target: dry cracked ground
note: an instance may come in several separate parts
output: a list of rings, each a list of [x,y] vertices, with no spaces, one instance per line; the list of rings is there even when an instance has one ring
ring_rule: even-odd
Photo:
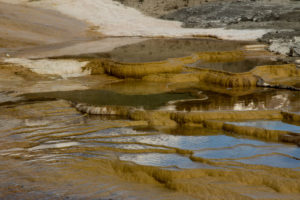
[[[140,10],[147,15],[159,18],[182,21],[184,27],[203,28],[212,27],[234,29],[263,28],[275,30],[254,41],[224,40],[206,35],[195,35],[187,37],[110,37],[100,32],[101,28],[87,21],[76,19],[52,9],[34,7],[30,4],[11,4],[0,1],[0,193],[0,199],[130,199],[178,199],[295,200],[300,198],[300,97],[299,24],[300,1],[216,1],[188,0],[184,1],[140,0],[118,0],[123,4]]]

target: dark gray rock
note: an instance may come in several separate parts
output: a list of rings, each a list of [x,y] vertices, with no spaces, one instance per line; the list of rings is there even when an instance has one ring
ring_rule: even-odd
[[[269,50],[273,52],[278,53],[289,56],[298,57],[300,57],[300,31],[295,31],[291,30],[289,31],[277,31],[268,33],[263,36],[260,40],[260,41],[265,42],[270,44],[269,49]]]
[[[245,0],[241,1],[233,1],[211,2],[192,7],[184,8],[160,17],[164,19],[182,21],[184,27],[202,28],[211,27],[242,28],[280,28],[284,29],[289,28],[300,28],[300,4],[294,3],[289,3],[289,1],[283,1],[280,3],[275,3],[264,1],[258,1]]]

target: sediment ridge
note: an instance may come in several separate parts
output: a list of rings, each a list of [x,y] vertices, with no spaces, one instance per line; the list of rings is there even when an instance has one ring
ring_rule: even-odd
[[[154,196],[159,195],[166,199],[180,199],[184,198],[197,199],[253,199],[253,195],[258,198],[263,198],[267,195],[278,196],[283,199],[290,200],[297,198],[300,191],[299,184],[299,168],[284,168],[258,164],[249,164],[243,161],[278,157],[284,159],[290,159],[293,164],[300,160],[293,146],[284,144],[278,145],[270,143],[259,142],[254,144],[248,140],[244,140],[240,143],[221,146],[205,147],[201,140],[206,138],[210,135],[191,134],[193,140],[197,140],[197,148],[188,146],[183,143],[170,142],[167,138],[184,138],[189,136],[166,134],[162,134],[158,131],[137,131],[129,127],[148,126],[143,121],[121,120],[102,120],[96,116],[80,114],[64,100],[55,101],[35,102],[14,107],[8,106],[0,106],[5,112],[0,114],[0,123],[6,123],[5,129],[1,131],[1,139],[5,141],[0,150],[0,156],[2,160],[0,167],[4,172],[13,166],[16,172],[25,176],[15,180],[13,176],[5,175],[6,179],[1,182],[4,186],[13,181],[19,185],[10,185],[8,190],[0,188],[1,194],[5,197],[22,193],[32,198],[38,197],[43,198],[49,197],[49,190],[58,187],[53,198],[73,198],[74,194],[89,198],[126,198],[130,195],[147,199]],[[230,157],[210,158],[201,153],[210,152],[222,152],[225,156],[227,151],[240,151],[248,148],[251,153],[234,158]],[[139,163],[141,160],[145,162],[149,156],[157,156],[160,162],[170,158],[177,158],[165,166]],[[280,118],[280,111],[265,112],[263,113],[274,118]],[[178,158],[187,163],[188,168],[178,165]],[[218,115],[211,116],[202,119],[217,119]],[[228,130],[226,135],[237,134]],[[247,117],[245,112],[241,112],[240,116]],[[14,124],[7,123],[7,120],[14,121]],[[260,112],[255,116],[263,116]],[[33,184],[37,189],[29,187]],[[191,164],[196,168],[189,168]],[[105,189],[105,193],[98,192]],[[259,151],[250,151],[257,148]],[[153,140],[154,136],[159,140]],[[132,108],[127,108],[133,112]],[[249,114],[254,115],[254,111]],[[8,117],[6,113],[11,113]],[[202,113],[204,117],[207,113]],[[39,193],[35,192],[39,188]]]
[[[258,86],[263,87],[271,87],[283,89],[299,90],[294,87],[277,84],[280,78],[295,77],[300,77],[300,70],[293,64],[258,66],[249,72],[239,73],[233,73],[209,69],[199,68],[195,69],[187,66],[196,62],[205,62],[209,63],[214,62],[229,62],[242,60],[248,55],[241,51],[232,51],[230,52],[206,52],[196,53],[190,56],[179,58],[174,58],[159,62],[133,63],[124,63],[118,62],[108,59],[95,59],[89,62],[82,70],[90,70],[92,75],[106,73],[121,78],[136,78],[154,82],[205,82],[231,88],[238,87],[254,87]]]
[[[195,112],[166,111],[162,110],[149,110],[135,109],[134,107],[118,106],[91,106],[80,103],[72,103],[72,106],[76,108],[80,112],[93,115],[116,115],[123,116],[129,119],[140,121],[147,121],[149,126],[166,126],[170,127],[179,126],[197,126],[215,129],[220,129],[226,131],[235,133],[273,141],[291,142],[300,145],[299,140],[300,135],[292,132],[276,130],[269,130],[261,128],[234,125],[226,123],[226,121],[236,121],[259,120],[284,120],[297,122],[299,115],[285,111],[275,110],[242,111],[217,111]]]

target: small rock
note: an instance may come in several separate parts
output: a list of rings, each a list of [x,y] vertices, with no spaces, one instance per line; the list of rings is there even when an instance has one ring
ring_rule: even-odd
[[[272,61],[275,62],[279,61],[278,60],[278,58],[274,57],[273,57],[269,59]]]
[[[281,42],[274,42],[269,46],[269,50],[273,52],[279,53],[285,55],[289,55],[287,56],[291,55],[291,49],[289,45],[289,44]]]
[[[300,43],[294,43],[292,49],[292,53],[294,57],[296,57],[300,56]]]
[[[295,36],[294,39],[295,44],[296,43],[300,43],[300,36]]]

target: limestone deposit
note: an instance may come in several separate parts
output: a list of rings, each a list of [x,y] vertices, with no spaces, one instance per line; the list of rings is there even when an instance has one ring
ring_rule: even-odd
[[[0,199],[76,199],[207,200],[297,200],[300,195],[300,102],[299,33],[299,1],[251,0],[98,0],[0,0]]]

